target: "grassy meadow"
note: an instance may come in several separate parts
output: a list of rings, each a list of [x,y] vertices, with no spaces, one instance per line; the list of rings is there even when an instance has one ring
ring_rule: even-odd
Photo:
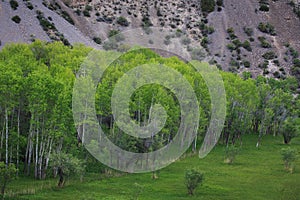
[[[225,149],[223,145],[216,146],[210,154],[205,159],[199,159],[198,156],[188,153],[179,160],[159,172],[158,179],[152,179],[152,174],[128,174],[116,173],[110,177],[106,177],[102,174],[86,174],[81,183],[80,178],[73,177],[67,182],[65,187],[61,189],[57,188],[57,179],[50,179],[43,181],[39,181],[29,178],[21,177],[14,181],[8,186],[7,195],[14,199],[39,199],[90,200],[98,199],[113,200],[118,200],[143,199],[147,200],[158,199],[169,199],[173,200],[188,199],[226,199],[230,200],[235,199],[250,199],[261,200],[270,199],[295,200],[300,198],[300,160],[297,161],[295,172],[291,174],[285,171],[280,152],[282,148],[287,146],[282,143],[282,137],[265,136],[259,148],[255,148],[257,137],[254,135],[247,135],[243,137],[243,144],[233,164],[224,164]],[[184,173],[187,168],[196,168],[203,172],[205,176],[205,180],[201,186],[197,188],[194,196],[188,196],[186,188],[184,184]],[[300,138],[296,138],[290,146],[300,149]]]

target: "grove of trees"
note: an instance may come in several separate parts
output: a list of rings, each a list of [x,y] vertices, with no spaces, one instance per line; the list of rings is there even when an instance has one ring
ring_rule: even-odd
[[[94,160],[83,147],[81,139],[78,135],[74,124],[72,110],[72,98],[73,84],[81,64],[92,49],[79,44],[71,46],[64,46],[61,42],[48,43],[36,40],[33,44],[8,44],[0,51],[0,162],[3,161],[7,167],[13,163],[17,168],[16,173],[32,176],[38,179],[44,179],[49,175],[48,171],[52,171],[54,176],[59,175],[61,179],[60,186],[64,184],[64,175],[68,175],[72,171],[81,171],[79,160],[86,162],[87,170],[102,171],[106,168]],[[210,119],[211,102],[208,90],[200,74],[190,65],[175,57],[163,58],[149,49],[129,52],[123,55],[108,68],[97,88],[95,102],[98,119],[109,138],[118,146],[131,152],[149,152],[160,148],[170,142],[175,137],[180,121],[180,107],[174,95],[167,89],[161,86],[153,84],[143,86],[134,93],[130,101],[130,115],[140,125],[147,124],[152,106],[158,103],[164,107],[168,115],[165,126],[157,135],[146,139],[137,138],[124,134],[121,129],[116,126],[112,115],[110,98],[117,80],[127,71],[138,65],[153,63],[160,63],[179,71],[190,83],[198,97],[200,117],[198,135],[191,149],[195,150],[203,139]],[[264,135],[270,134],[283,137],[283,141],[288,144],[299,133],[300,99],[297,93],[298,84],[295,78],[289,77],[283,80],[277,80],[260,76],[253,79],[226,72],[220,72],[223,78],[226,92],[227,104],[227,113],[223,131],[219,142],[226,145],[237,144],[242,144],[243,134],[257,134],[257,146],[261,145],[261,141]],[[71,163],[71,168],[65,169],[60,166],[62,162]],[[67,155],[75,156],[75,160],[66,160]]]

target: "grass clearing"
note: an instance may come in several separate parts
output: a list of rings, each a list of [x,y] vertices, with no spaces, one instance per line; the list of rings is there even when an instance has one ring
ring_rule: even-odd
[[[280,155],[281,148],[286,147],[283,143],[282,137],[264,136],[260,148],[255,148],[257,137],[254,135],[247,135],[243,137],[243,145],[233,164],[224,164],[225,147],[221,145],[216,146],[212,152],[204,159],[199,159],[197,155],[188,154],[174,163],[160,171],[158,179],[152,180],[152,173],[142,174],[125,174],[119,177],[105,178],[98,174],[88,174],[81,183],[76,177],[68,181],[64,189],[57,188],[57,179],[50,179],[43,181],[34,181],[33,179],[22,177],[12,182],[8,187],[7,192],[14,199],[18,199],[14,195],[16,193],[19,199],[57,199],[72,200],[76,199],[83,200],[103,199],[108,200],[153,199],[170,199],[174,200],[187,199],[195,199],[199,200],[204,199],[252,199],[256,200],[271,199],[296,199],[300,197],[300,160],[297,161],[294,174],[287,173],[284,169],[284,165]],[[205,173],[203,185],[197,188],[194,196],[188,196],[186,188],[184,184],[184,178],[185,170],[189,168],[196,168]],[[290,146],[295,147],[300,151],[300,138],[295,138]]]

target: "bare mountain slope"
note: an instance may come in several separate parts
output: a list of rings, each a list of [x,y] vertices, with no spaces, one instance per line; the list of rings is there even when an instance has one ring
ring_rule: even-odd
[[[300,20],[294,12],[289,0],[218,0],[213,12],[203,11],[203,0],[167,0],[163,1],[155,0],[59,0],[5,0],[0,2],[0,39],[3,45],[8,42],[15,42],[20,41],[29,42],[36,38],[44,40],[60,40],[67,45],[79,42],[97,48],[103,48],[103,42],[112,30],[121,32],[135,28],[144,27],[146,34],[150,26],[163,27],[170,30],[170,37],[166,35],[165,42],[166,48],[178,33],[183,32],[189,39],[177,37],[185,42],[184,47],[192,53],[198,52],[196,59],[204,59],[203,55],[210,55],[209,61],[216,64],[223,69],[239,73],[249,71],[254,76],[261,74],[272,77],[283,78],[289,73],[294,59],[295,52],[300,52]],[[15,1],[19,4],[16,9],[9,5],[11,1]],[[19,16],[21,20],[18,24],[11,19],[15,16]],[[300,5],[300,0],[294,0],[295,6]],[[261,10],[262,5],[266,6],[269,10]],[[195,49],[195,45],[202,46],[201,49]],[[214,0],[207,0],[204,2],[214,2]]]

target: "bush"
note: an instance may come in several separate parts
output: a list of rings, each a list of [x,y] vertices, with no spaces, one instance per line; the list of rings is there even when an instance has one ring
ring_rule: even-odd
[[[244,27],[244,31],[248,37],[249,37],[253,35],[253,29],[251,28]]]
[[[231,147],[227,147],[225,151],[225,158],[224,162],[228,164],[232,164],[234,161],[239,152],[239,149],[238,148],[234,146],[229,146]]]
[[[209,13],[214,11],[215,7],[215,0],[201,0],[201,9],[203,13]]]
[[[181,41],[181,42],[183,45],[187,45],[191,43],[191,41],[188,37],[184,37]]]
[[[85,10],[90,11],[92,11],[92,6],[88,5],[86,5],[85,8]]]
[[[93,37],[93,41],[98,44],[101,44],[102,42],[101,38],[99,37]]]
[[[300,133],[300,118],[293,118],[289,117],[284,121],[281,132],[282,132],[284,138],[284,142],[285,144],[289,144],[293,138],[297,137]]]
[[[216,3],[218,7],[219,5],[219,7],[223,6],[223,0],[217,0]]]
[[[14,15],[11,19],[16,23],[19,24],[21,22],[21,18],[17,15],[15,17]]]
[[[118,48],[118,46],[117,41],[113,38],[111,38],[103,44],[103,48],[106,50],[113,50]]]
[[[265,37],[258,37],[258,39],[261,43],[261,47],[266,48],[271,48],[271,44],[269,43],[268,42]]]
[[[268,12],[269,10],[269,6],[266,4],[261,4],[259,10],[264,12]]]
[[[248,51],[252,51],[251,45],[249,41],[247,39],[242,45],[244,49],[246,49]]]
[[[25,5],[26,5],[28,9],[33,10],[34,7],[33,6],[31,2],[27,1],[26,3],[25,1]]]
[[[249,61],[245,60],[244,59],[243,64],[245,68],[250,68],[251,65]]]
[[[0,185],[1,191],[0,196],[1,198],[1,195],[4,196],[5,190],[7,186],[8,183],[14,179],[15,179],[17,170],[14,164],[10,164],[6,165],[4,162],[0,162]]]
[[[187,188],[189,196],[194,194],[194,190],[203,182],[204,178],[204,174],[194,169],[190,169],[185,172],[185,184]]]
[[[198,60],[200,61],[204,59],[205,57],[205,51],[203,49],[197,48],[195,49],[193,49],[191,53],[191,58],[194,60]]]
[[[15,10],[17,9],[19,5],[17,1],[13,0],[9,0],[11,1],[9,2],[12,9]]]
[[[91,16],[88,10],[83,10],[83,15],[86,17],[90,17]]]
[[[116,21],[119,25],[123,26],[127,26],[125,27],[129,26],[129,24],[128,20],[124,17],[120,16],[122,17],[117,18],[117,21]]]
[[[283,148],[281,151],[282,159],[284,162],[285,169],[291,173],[293,173],[295,169],[294,164],[295,160],[296,162],[297,156],[297,150],[289,147],[287,148]]]
[[[275,29],[274,26],[268,23],[265,23],[267,24],[261,22],[260,24],[259,22],[258,28],[261,32],[270,34],[271,35],[276,35]]]
[[[207,37],[203,37],[203,39],[201,41],[201,45],[202,47],[207,48],[208,46],[209,41]]]
[[[237,37],[234,32],[234,30],[232,27],[227,29],[227,33],[228,33],[231,40],[236,39],[234,38],[238,38]]]
[[[262,55],[263,58],[267,60],[271,60],[275,58],[276,58],[276,54],[272,51],[268,51],[270,52],[266,52],[266,53]]]
[[[142,25],[140,25],[144,28],[148,28],[147,27],[153,26],[153,25],[149,17],[145,16],[143,16],[142,21]]]

